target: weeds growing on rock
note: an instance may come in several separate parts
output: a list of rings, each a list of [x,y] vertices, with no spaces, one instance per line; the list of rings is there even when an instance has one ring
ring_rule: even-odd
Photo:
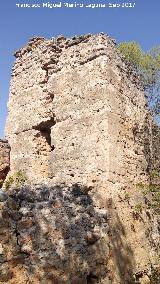
[[[139,204],[136,204],[134,208],[137,213],[141,213],[143,208],[143,207],[142,203],[137,203]]]
[[[7,190],[13,185],[14,181],[14,180],[13,176],[9,176],[5,182],[4,185],[5,190]]]
[[[156,210],[159,210],[160,208],[160,184],[152,184],[152,183],[148,185],[147,184],[139,183],[137,184],[137,188],[139,188],[142,192],[145,197],[146,198],[148,207],[152,208]]]
[[[6,180],[4,184],[4,188],[6,191],[10,189],[8,188],[14,187],[12,186],[16,187],[20,187],[24,185],[27,180],[27,177],[24,171],[20,170],[18,171],[13,175],[8,177]]]

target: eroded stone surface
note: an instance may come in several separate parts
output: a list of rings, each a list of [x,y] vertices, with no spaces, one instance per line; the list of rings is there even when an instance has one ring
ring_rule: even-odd
[[[1,187],[6,177],[10,167],[10,148],[7,140],[1,139],[0,140],[0,187]]]
[[[61,37],[51,40],[47,40],[43,38],[35,38],[30,41],[27,46],[16,53],[17,60],[13,69],[9,105],[9,113],[6,130],[11,147],[11,172],[17,171],[20,167],[26,172],[31,180],[37,178],[48,177],[53,178],[54,182],[79,182],[88,183],[94,180],[100,183],[115,184],[120,187],[124,183],[135,182],[139,179],[147,180],[146,173],[147,163],[143,153],[144,145],[140,145],[135,138],[134,128],[138,125],[139,130],[143,129],[146,113],[144,108],[145,102],[143,91],[137,76],[123,61],[116,50],[115,43],[107,36],[103,34],[94,36],[89,35],[67,39]]]
[[[152,131],[152,172],[152,179],[153,183],[155,183],[160,184],[160,158],[159,160],[160,154],[160,129],[157,125],[153,124]]]
[[[32,188],[25,187],[18,192],[14,192],[10,193],[4,208],[0,210],[2,215],[0,232],[1,240],[0,254],[1,256],[0,262],[8,261],[8,283],[12,283],[12,276],[15,282],[19,268],[24,273],[21,277],[21,283],[26,283],[30,279],[31,283],[42,283],[42,279],[46,284],[49,280],[53,283],[70,283],[76,283],[82,279],[82,283],[87,283],[87,276],[92,275],[99,279],[103,278],[107,272],[106,262],[109,256],[108,235],[109,230],[108,221],[108,212],[99,210],[95,210],[93,202],[90,196],[83,191],[83,187],[76,184],[69,188],[65,186],[61,187],[53,187],[39,186]],[[1,271],[0,276],[0,281],[3,281],[3,274]],[[88,242],[88,236],[92,237],[92,242]]]
[[[145,105],[144,93],[138,77],[117,52],[115,42],[106,35],[100,34],[94,36],[88,35],[67,39],[60,35],[57,39],[32,38],[26,46],[15,53],[17,59],[13,69],[8,107],[9,111],[6,129],[8,139],[11,146],[11,175],[21,169],[25,172],[32,186],[9,190],[9,199],[1,203],[1,248],[0,246],[2,268],[0,272],[1,281],[11,283],[25,283],[108,284],[135,284],[143,283],[151,278],[152,268],[157,269],[159,223],[159,219],[151,205],[152,193],[144,197],[142,190],[136,187],[138,183],[150,183],[149,173],[152,168],[153,149],[152,132],[152,123]],[[157,153],[158,146],[153,152]]]
[[[69,187],[65,185],[57,186],[42,185],[26,186],[15,190],[9,191],[7,200],[1,204],[0,213],[0,283],[57,283],[55,284],[78,283],[86,284],[95,283],[114,283],[112,284],[144,283],[144,279],[150,279],[151,272],[151,268],[156,265],[154,251],[154,247],[145,231],[150,226],[151,220],[145,212],[136,216],[133,204],[134,198],[127,202],[124,194],[114,199],[108,198],[104,208],[100,208],[96,204],[94,189],[86,189],[86,186],[75,184]],[[153,215],[152,209],[149,216]]]

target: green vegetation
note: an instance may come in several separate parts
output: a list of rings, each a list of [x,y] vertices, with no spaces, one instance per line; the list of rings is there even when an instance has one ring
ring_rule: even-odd
[[[160,177],[160,173],[156,170],[154,170],[150,173],[151,177],[152,178],[156,178]]]
[[[9,176],[5,182],[4,185],[5,190],[7,190],[12,186],[14,182],[14,178],[11,176]]]
[[[132,65],[136,70],[141,77],[142,82],[145,88],[145,92],[147,100],[148,100],[148,104],[153,113],[155,117],[160,116],[160,98],[159,94],[160,86],[160,46],[154,47],[148,52],[146,53],[143,51],[139,44],[134,41],[130,41],[132,42],[126,42],[119,44],[118,49],[124,56],[128,62],[130,62]]]
[[[13,186],[16,187],[20,187],[24,185],[27,180],[27,177],[24,171],[20,170],[16,172],[13,176],[9,176],[5,182],[4,185],[5,190],[7,190]]]
[[[15,175],[15,184],[16,186],[20,186],[24,185],[25,181],[26,183],[27,177],[24,171],[20,170],[16,172]]]
[[[137,185],[137,188],[142,190],[147,186],[141,182],[140,181]]]
[[[146,86],[154,84],[156,82],[158,73],[160,70],[160,47],[155,47],[151,49],[148,53],[144,53],[139,44],[133,41],[131,42],[127,42],[121,43],[118,47],[119,50],[125,57],[137,70],[142,76],[143,81],[145,85]]]
[[[119,51],[124,55],[127,60],[127,61],[131,62],[134,66],[135,67],[142,68],[143,64],[142,65],[143,52],[140,46],[140,45],[133,41],[134,42],[127,42],[121,43],[118,47]]]
[[[137,186],[137,188],[141,190],[146,198],[147,198],[148,202],[147,203],[148,205],[147,206],[152,208],[156,210],[156,211],[160,209],[160,184],[152,184],[152,183],[148,185],[142,183],[138,183]]]
[[[137,213],[141,213],[143,208],[143,207],[142,203],[139,203],[135,205],[134,209]]]

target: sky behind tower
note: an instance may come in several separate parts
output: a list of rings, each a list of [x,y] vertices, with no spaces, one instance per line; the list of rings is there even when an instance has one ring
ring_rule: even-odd
[[[145,51],[147,51],[153,46],[160,45],[160,37],[159,33],[160,19],[159,15],[160,11],[160,0],[137,0],[129,1],[119,0],[115,1],[105,0],[99,0],[95,1],[91,0],[73,1],[69,1],[66,3],[84,3],[85,5],[91,3],[97,3],[95,4],[105,3],[107,7],[103,9],[101,8],[52,8],[42,7],[42,4],[60,3],[60,1],[52,1],[32,0],[34,1],[3,0],[0,4],[0,137],[4,137],[4,129],[7,113],[7,104],[9,91],[9,87],[11,75],[11,69],[15,59],[13,55],[14,51],[27,43],[28,39],[34,36],[42,36],[48,38],[54,37],[59,34],[63,34],[68,37],[88,33],[95,33],[104,32],[111,36],[118,42],[135,40],[140,44]],[[128,3],[135,4],[135,8],[109,8],[109,4],[116,4]],[[22,4],[37,4],[41,5],[41,8],[18,8],[17,3]],[[62,4],[67,1],[62,0]]]

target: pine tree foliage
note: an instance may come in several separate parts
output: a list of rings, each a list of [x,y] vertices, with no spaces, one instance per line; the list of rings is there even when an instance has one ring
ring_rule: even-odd
[[[160,46],[153,47],[149,52],[145,53],[142,49],[140,45],[134,41],[130,41],[132,42],[124,42],[119,44],[118,49],[122,55],[126,58],[126,60],[132,64],[132,65],[141,76],[141,79],[143,83],[144,84],[146,97],[148,101],[148,105],[157,121],[159,124],[160,116]]]

